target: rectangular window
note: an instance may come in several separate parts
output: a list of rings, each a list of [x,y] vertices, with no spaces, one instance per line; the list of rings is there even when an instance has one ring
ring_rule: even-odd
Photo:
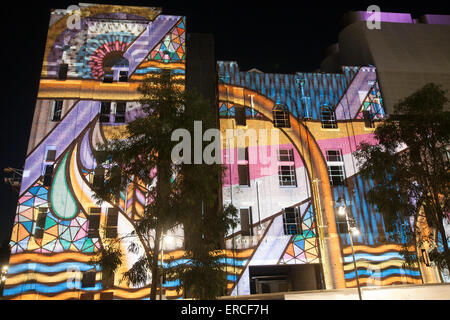
[[[235,117],[236,125],[245,126],[246,124],[246,118],[245,111],[245,107],[241,106],[235,106]]]
[[[239,184],[241,186],[250,186],[249,169],[249,165],[247,164],[243,165],[238,165]]]
[[[279,150],[278,151],[278,161],[283,161],[292,162],[294,161],[294,157],[293,150],[291,149],[281,149]]]
[[[335,116],[334,111],[331,107],[326,106],[322,106],[320,110],[322,128],[329,129],[334,129],[338,128]]]
[[[68,65],[69,64],[60,64],[58,68],[58,79],[61,80],[65,80],[67,79]]]
[[[242,208],[244,209],[240,209],[240,216],[241,232],[242,236],[253,236],[253,232],[252,225],[253,224],[252,217],[252,213],[251,208]]]
[[[96,273],[95,269],[83,273],[81,284],[81,287],[84,288],[88,288],[95,287],[95,283]]]
[[[96,207],[94,208],[90,208],[90,211],[88,217],[88,236],[91,238],[99,238],[99,233],[101,208]]]
[[[103,82],[106,83],[113,83],[114,77],[114,75],[112,71],[106,71],[104,74],[103,78]]]
[[[278,167],[279,182],[280,186],[297,186],[295,168],[295,166],[291,165],[288,166],[282,165]]]
[[[42,239],[44,234],[46,218],[47,216],[47,212],[48,208],[39,208],[39,210],[36,221],[34,233],[34,237],[37,239]]]
[[[106,225],[106,238],[113,238],[117,237],[117,233],[118,213],[118,209],[116,208],[108,208],[107,218]]]
[[[51,120],[57,122],[55,121],[60,121],[62,116],[62,111],[63,101],[61,100],[55,100],[53,106],[53,108]]]
[[[94,188],[100,188],[103,186],[104,182],[105,169],[102,167],[97,167],[94,171],[93,184]]]
[[[366,129],[367,128],[373,128],[373,122],[371,118],[371,115],[369,110],[364,110],[363,113],[363,117]]]
[[[46,159],[46,161],[53,162],[55,161],[56,157],[56,150],[47,150]]]
[[[51,186],[53,175],[53,165],[46,165],[45,168],[45,170],[43,178],[43,186],[47,186],[47,187]]]
[[[328,171],[330,179],[330,182],[332,186],[340,185],[344,185],[345,178],[344,173],[344,169],[343,165],[328,165]]]
[[[341,150],[326,150],[326,158],[327,162],[342,162],[343,160],[341,152]]]
[[[80,296],[80,300],[94,300],[94,293],[88,292],[84,293],[83,292]]]
[[[301,218],[299,214],[299,210],[296,209],[298,208],[286,208],[285,207],[283,216],[284,234],[286,235],[290,235],[301,234],[302,232],[302,223]]]
[[[101,123],[110,122],[111,104],[111,102],[109,102],[103,101],[102,103],[101,101],[100,117],[99,119]]]
[[[100,300],[113,300],[113,292],[101,292],[100,295]]]
[[[119,71],[119,82],[127,82],[128,80],[128,72],[126,71]]]
[[[125,122],[126,102],[117,102],[116,106],[115,123],[125,123]]]
[[[237,153],[237,160],[240,161],[248,161],[249,158],[248,153],[248,149],[247,147],[245,148],[238,148]]]

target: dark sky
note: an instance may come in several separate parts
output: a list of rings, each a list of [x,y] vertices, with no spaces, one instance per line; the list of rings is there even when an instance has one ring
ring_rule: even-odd
[[[410,12],[414,18],[426,13],[450,14],[449,5],[441,1],[396,1],[384,2],[375,0],[369,1],[335,1],[331,2],[298,0],[294,1],[190,1],[99,1],[82,1],[82,2],[163,7],[163,14],[186,15],[188,32],[213,33],[215,40],[216,59],[237,61],[242,71],[255,67],[265,72],[294,73],[298,71],[313,71],[319,68],[325,48],[337,41],[340,19],[345,12],[353,10],[365,11],[370,4],[377,4],[384,12]],[[66,8],[77,1],[10,1],[2,3],[1,14],[2,31],[1,66],[2,89],[1,100],[1,146],[0,169],[10,166],[18,168],[23,167],[36,98],[49,18],[50,8]],[[0,183],[0,241],[9,238],[14,215],[17,196],[7,185]]]

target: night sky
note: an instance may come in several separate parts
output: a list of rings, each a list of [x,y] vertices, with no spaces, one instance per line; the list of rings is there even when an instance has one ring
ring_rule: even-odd
[[[337,42],[341,16],[348,11],[365,11],[370,4],[377,4],[384,12],[410,12],[414,18],[426,13],[450,14],[450,5],[440,1],[425,1],[417,2],[407,1],[391,3],[374,0],[370,1],[336,1],[331,3],[322,1],[227,1],[127,1],[97,1],[93,0],[80,2],[162,7],[164,14],[186,15],[188,32],[210,33],[214,35],[216,60],[235,60],[243,71],[253,68],[272,73],[294,73],[298,71],[316,71],[324,57],[324,50],[330,45]],[[10,1],[2,3],[1,14],[2,33],[1,64],[2,93],[1,98],[1,146],[0,169],[7,167],[23,168],[37,93],[49,19],[50,8],[65,8],[78,2],[73,1],[42,1],[30,2]],[[0,183],[0,240],[9,239],[18,195],[7,185]],[[1,183],[4,178],[1,172]]]

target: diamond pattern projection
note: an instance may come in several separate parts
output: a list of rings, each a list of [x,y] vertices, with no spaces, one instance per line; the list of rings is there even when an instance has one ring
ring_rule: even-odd
[[[42,253],[51,253],[62,252],[66,250],[81,252],[94,252],[96,248],[100,248],[100,243],[98,238],[88,238],[88,220],[82,211],[79,211],[75,218],[68,220],[61,220],[50,211],[48,199],[49,189],[42,186],[40,181],[28,190],[19,200],[18,211],[14,223],[11,240],[12,253],[17,253],[25,251],[30,251]],[[39,208],[46,208],[46,217],[43,226],[44,231],[41,239],[34,236],[36,229],[36,223],[39,212]]]
[[[147,58],[147,60],[157,61],[167,63],[172,63],[176,62],[185,63],[185,23],[184,19],[180,19],[179,21],[165,37],[162,41],[157,44],[155,48],[151,51]]]
[[[363,111],[369,111],[372,120],[381,119],[385,117],[385,114],[383,106],[383,102],[380,91],[379,86],[376,80],[373,86],[372,86],[363,102],[360,110],[355,119],[364,119],[363,115]]]
[[[316,233],[316,227],[313,207],[310,200],[309,201],[299,206],[299,208],[301,215],[301,234],[297,234],[293,236],[282,256],[280,263],[283,264],[294,264],[315,263],[319,263],[318,239]]]

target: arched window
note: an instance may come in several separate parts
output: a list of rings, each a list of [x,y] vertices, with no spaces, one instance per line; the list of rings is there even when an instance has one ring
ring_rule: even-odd
[[[289,128],[290,126],[289,116],[289,112],[286,107],[285,107],[281,105],[275,105],[272,110],[274,127],[279,128]]]
[[[336,120],[334,111],[330,106],[324,105],[320,107],[320,114],[321,118],[322,128],[332,129],[334,128],[338,128]]]

